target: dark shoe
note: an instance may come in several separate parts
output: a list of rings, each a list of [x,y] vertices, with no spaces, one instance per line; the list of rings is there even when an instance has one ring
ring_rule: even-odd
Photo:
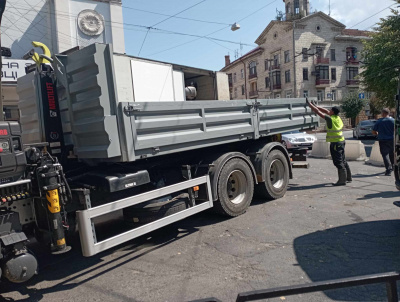
[[[351,183],[352,181],[352,177],[350,168],[348,164],[347,163],[345,167],[346,169],[346,177],[347,177],[346,179],[347,183]]]
[[[385,175],[386,176],[391,176],[392,170],[386,170]]]
[[[345,186],[346,184],[347,175],[345,174],[347,174],[345,169],[340,169],[338,170],[338,174],[339,180],[335,183],[333,183],[333,186]]]

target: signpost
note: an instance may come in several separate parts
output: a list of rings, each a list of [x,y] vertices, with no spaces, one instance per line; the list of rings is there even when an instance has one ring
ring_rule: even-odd
[[[365,93],[359,93],[359,99],[365,99]]]

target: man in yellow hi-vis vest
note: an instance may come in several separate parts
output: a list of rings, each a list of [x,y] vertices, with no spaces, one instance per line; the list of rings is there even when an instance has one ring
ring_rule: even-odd
[[[318,115],[326,120],[327,126],[327,130],[326,141],[330,143],[330,151],[332,159],[334,164],[338,170],[338,174],[339,180],[335,183],[332,184],[335,186],[341,186],[346,185],[346,182],[352,182],[351,170],[345,158],[345,139],[342,132],[343,128],[343,123],[339,115],[340,110],[336,107],[334,107],[330,110],[317,106],[307,100],[308,104],[312,110],[314,112]]]

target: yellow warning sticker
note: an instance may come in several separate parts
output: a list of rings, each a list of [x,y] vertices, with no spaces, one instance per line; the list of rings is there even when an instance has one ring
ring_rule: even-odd
[[[51,213],[56,213],[60,212],[60,207],[58,191],[56,188],[55,190],[53,190],[47,191],[46,196],[48,203],[48,208]]]

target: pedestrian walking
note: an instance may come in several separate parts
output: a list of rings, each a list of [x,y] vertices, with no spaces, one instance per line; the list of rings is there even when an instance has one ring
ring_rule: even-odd
[[[306,99],[307,103],[312,110],[314,112],[318,115],[326,120],[327,130],[326,141],[330,143],[330,153],[334,164],[337,169],[338,173],[338,181],[332,185],[336,186],[344,186],[348,182],[352,182],[352,177],[350,168],[345,158],[345,139],[342,131],[343,129],[343,122],[339,116],[340,111],[338,107],[333,107],[329,110],[325,108],[317,106],[310,102]]]
[[[386,169],[385,174],[386,176],[390,176],[392,171],[393,171],[394,159],[394,119],[389,116],[390,111],[388,108],[384,108],[381,113],[382,117],[375,124],[373,128],[373,134],[378,136],[380,150],[384,163]]]

